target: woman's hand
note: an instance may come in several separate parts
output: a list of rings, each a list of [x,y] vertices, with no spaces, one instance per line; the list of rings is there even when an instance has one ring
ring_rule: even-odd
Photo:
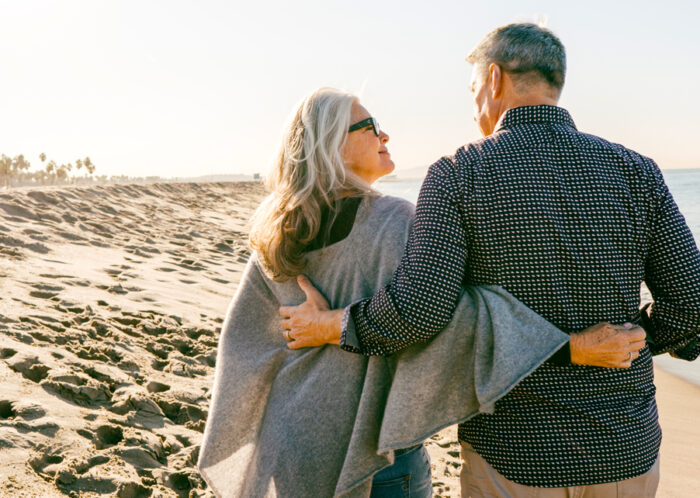
[[[325,298],[313,285],[306,276],[298,275],[297,282],[306,295],[306,301],[298,306],[284,306],[279,308],[279,312],[282,317],[282,326],[285,331],[284,335],[288,342],[287,347],[291,349],[320,346],[327,344],[340,344],[342,309],[336,310],[330,310],[329,304]]]
[[[579,333],[571,334],[570,347],[572,364],[606,367],[611,368],[629,368],[634,360],[639,356],[639,352],[646,344],[646,333],[643,328],[627,323],[621,326],[607,323],[599,323]]]

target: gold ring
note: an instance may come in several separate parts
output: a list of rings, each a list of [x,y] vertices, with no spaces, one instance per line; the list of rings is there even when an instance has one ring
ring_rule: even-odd
[[[284,334],[285,339],[289,341],[290,339],[290,334],[288,330],[285,330],[283,336]]]
[[[629,357],[630,364],[633,360],[633,352],[630,352],[630,359]]]

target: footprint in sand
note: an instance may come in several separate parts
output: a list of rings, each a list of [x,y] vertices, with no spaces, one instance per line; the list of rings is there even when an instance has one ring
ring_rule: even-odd
[[[104,270],[105,272],[106,273],[113,277],[116,277],[122,273],[122,270],[120,269],[113,269],[109,268]]]
[[[31,336],[36,340],[41,342],[54,343],[54,341],[53,337],[47,335],[39,331],[30,331],[29,334]]]
[[[171,388],[171,386],[167,384],[161,383],[157,381],[151,381],[147,384],[146,388],[149,393],[159,393],[167,391]]]
[[[64,290],[64,287],[60,286],[55,286],[44,284],[32,284],[31,286],[34,290],[30,291],[29,296],[42,299],[50,299],[57,296],[60,291]]]
[[[10,368],[32,382],[38,383],[47,377],[50,368],[47,366],[42,364],[36,356],[27,356],[23,355],[19,357],[13,356],[9,361],[5,360]]]
[[[9,348],[1,348],[0,351],[0,359],[6,359],[11,357],[17,354],[17,351],[13,349]]]
[[[155,269],[158,271],[165,272],[172,272],[177,271],[177,269],[168,267],[160,267]]]
[[[207,265],[219,266],[223,266],[223,263],[219,262],[222,258],[218,256],[214,256],[214,258],[212,259],[204,259],[202,260],[203,262],[209,264]]]
[[[122,482],[117,490],[116,495],[119,498],[147,498],[152,496],[152,491],[147,487],[142,484],[134,482]],[[144,478],[142,476],[142,482],[144,482]],[[154,480],[152,484],[156,484]]]
[[[79,349],[75,354],[80,358],[88,360],[98,360],[107,363],[118,363],[122,360],[123,356],[112,347],[101,345],[99,347],[94,345],[89,345]]]
[[[164,371],[165,367],[169,365],[169,361],[160,360],[158,359],[154,359],[151,363],[151,367],[155,370],[160,371]]]
[[[53,373],[40,383],[44,389],[78,405],[83,406],[92,406],[101,405],[110,401],[112,396],[112,392],[108,384],[97,381],[86,375],[77,373]]]
[[[29,465],[37,474],[41,476],[49,466],[60,464],[64,461],[64,457],[60,453],[59,449],[48,447],[42,445],[37,448],[37,452],[28,460]]]
[[[93,439],[96,449],[100,450],[112,446],[116,445],[124,439],[123,431],[121,427],[114,425],[103,425],[98,427],[94,433],[94,439]]]
[[[136,326],[140,324],[142,320],[138,318],[133,315],[129,315],[126,313],[122,313],[123,316],[119,317],[113,317],[112,320],[122,325],[131,326]]]
[[[98,491],[102,494],[117,491],[117,485],[110,479],[104,479],[95,474],[82,475],[92,468],[109,462],[110,458],[104,455],[97,455],[90,458],[66,459],[58,449],[39,447],[37,453],[27,462],[37,475],[50,482],[54,482],[61,490],[79,489],[83,491]],[[71,495],[78,495],[73,491]]]
[[[146,350],[150,352],[154,355],[163,360],[166,360],[174,349],[170,344],[161,344],[158,342],[154,343],[150,343],[146,344]],[[160,369],[153,366],[157,369],[160,370]]]
[[[187,469],[172,473],[166,473],[165,483],[167,485],[175,490],[185,494],[196,489],[201,489],[205,487],[203,480],[197,472],[191,469]]]
[[[70,275],[58,274],[53,274],[44,273],[38,275],[43,278],[54,279],[70,279],[74,277]]]
[[[99,289],[105,290],[110,293],[121,295],[123,295],[128,294],[128,290],[127,290],[119,284],[111,286],[98,286]]]
[[[223,242],[222,242],[215,244],[213,252],[227,253],[231,253],[234,252],[234,249],[230,244]]]
[[[69,240],[79,245],[86,245],[88,239],[77,234],[69,232],[61,231],[57,231],[57,235],[67,240]]]
[[[13,419],[18,415],[13,405],[15,403],[7,400],[0,400],[0,419],[6,420],[9,419]]]
[[[13,403],[13,409],[17,417],[24,419],[29,421],[39,419],[47,415],[47,410],[41,405],[32,401],[22,399],[24,400],[18,400]]]
[[[162,396],[154,397],[155,403],[159,406],[167,418],[174,423],[199,432],[203,432],[205,423],[207,416],[207,412],[195,405],[178,401],[171,396]]]
[[[133,414],[141,417],[152,418],[152,417],[161,418],[165,416],[163,412],[159,406],[139,388],[133,386],[129,386],[118,389],[115,393],[112,399],[113,403],[109,410],[119,415]]]

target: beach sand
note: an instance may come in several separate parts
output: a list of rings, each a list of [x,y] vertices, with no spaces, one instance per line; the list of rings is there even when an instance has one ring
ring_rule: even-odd
[[[246,226],[264,191],[259,183],[183,184],[26,189],[0,193],[0,423],[0,496],[52,496],[65,494],[143,496],[209,496],[194,467],[206,417],[220,325],[249,255],[245,239]]]
[[[245,232],[250,216],[264,194],[260,183],[185,183],[24,189],[0,192],[0,447],[0,497],[99,496],[212,496],[194,468],[206,419],[220,325],[248,257]],[[700,410],[700,389],[658,370],[659,404],[664,437],[660,496],[689,496],[699,489],[700,431],[695,421]],[[429,439],[435,496],[459,496],[459,447],[454,426]]]
[[[678,378],[656,367],[655,372],[655,381],[660,422],[663,433],[662,445],[660,452],[660,466],[661,478],[657,496],[661,498],[671,498],[700,496],[700,387]]]

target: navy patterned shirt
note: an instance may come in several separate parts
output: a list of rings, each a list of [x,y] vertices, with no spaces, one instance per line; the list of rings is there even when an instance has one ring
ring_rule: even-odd
[[[566,110],[551,105],[513,108],[505,112],[492,135],[459,149],[454,156],[444,157],[431,166],[418,198],[415,220],[402,261],[388,287],[346,309],[340,347],[357,353],[387,355],[413,343],[428,340],[449,323],[463,285],[498,284],[561,329],[571,334],[603,321],[613,323],[640,322],[640,284],[645,281],[656,301],[645,326],[653,328],[650,345],[644,348],[629,370],[545,363],[496,404],[495,413],[480,415],[459,426],[459,439],[469,442],[482,457],[505,477],[520,484],[542,487],[576,486],[623,480],[648,472],[657,458],[661,435],[654,396],[652,354],[669,351],[690,360],[700,354],[700,255],[691,234],[670,193],[655,162],[621,146],[578,131]]]

